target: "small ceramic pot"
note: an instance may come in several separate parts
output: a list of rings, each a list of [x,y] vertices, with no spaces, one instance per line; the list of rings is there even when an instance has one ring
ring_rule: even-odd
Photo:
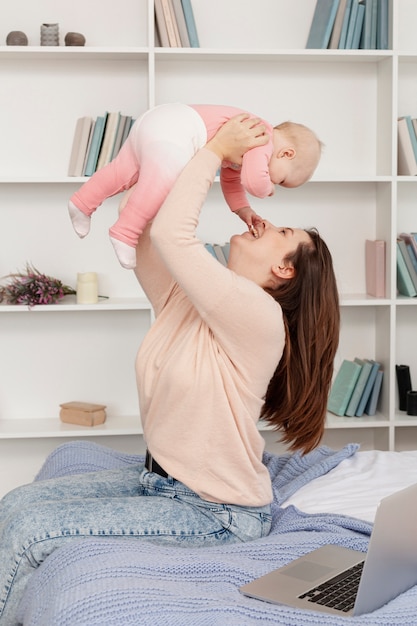
[[[65,45],[68,46],[84,46],[86,42],[85,36],[83,34],[76,32],[68,32],[65,37]]]
[[[40,42],[41,46],[59,46],[59,23],[45,23],[41,25],[40,33]]]
[[[8,33],[6,40],[6,44],[9,45],[23,46],[28,45],[28,39],[26,35],[23,31],[12,31]]]

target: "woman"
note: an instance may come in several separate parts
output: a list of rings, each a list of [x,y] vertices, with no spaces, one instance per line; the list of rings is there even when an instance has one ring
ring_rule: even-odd
[[[251,540],[269,534],[271,489],[269,474],[261,462],[264,443],[256,425],[261,414],[283,432],[284,440],[294,448],[309,450],[318,443],[322,434],[339,324],[338,301],[330,254],[316,232],[274,227],[266,221],[257,223],[257,238],[249,232],[232,237],[228,269],[213,259],[195,235],[200,211],[221,160],[226,158],[239,164],[245,151],[265,141],[262,125],[241,115],[226,123],[209,143],[187,165],[152,224],[139,239],[137,275],[154,308],[157,316],[138,353],[136,370],[144,432],[148,450],[145,466],[73,476],[30,484],[12,491],[0,502],[0,624],[16,624],[16,610],[29,575],[56,547],[90,536],[133,537],[195,546]]]

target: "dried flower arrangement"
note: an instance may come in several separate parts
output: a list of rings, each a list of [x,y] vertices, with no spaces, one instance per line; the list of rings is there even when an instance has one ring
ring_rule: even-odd
[[[58,279],[43,274],[27,263],[25,272],[19,272],[5,276],[11,281],[4,286],[0,286],[0,302],[4,301],[8,304],[26,305],[30,307],[42,304],[54,304],[66,295],[77,294],[74,289],[64,284]]]

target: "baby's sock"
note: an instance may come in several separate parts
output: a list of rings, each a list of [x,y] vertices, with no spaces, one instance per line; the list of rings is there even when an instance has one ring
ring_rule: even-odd
[[[68,208],[71,220],[75,231],[81,239],[83,238],[89,233],[91,217],[86,215],[79,209],[74,205],[72,201],[69,201]]]
[[[134,269],[136,266],[136,248],[129,245],[117,239],[110,237],[111,243],[112,243],[120,263],[124,268],[129,269]]]

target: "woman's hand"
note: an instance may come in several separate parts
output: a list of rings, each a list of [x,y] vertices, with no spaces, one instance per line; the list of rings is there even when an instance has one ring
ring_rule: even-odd
[[[204,146],[214,152],[222,161],[227,160],[237,164],[241,164],[243,156],[247,151],[255,147],[263,145],[267,143],[269,138],[266,132],[266,127],[259,118],[248,117],[250,115],[245,113],[235,116],[221,126],[214,137]]]

